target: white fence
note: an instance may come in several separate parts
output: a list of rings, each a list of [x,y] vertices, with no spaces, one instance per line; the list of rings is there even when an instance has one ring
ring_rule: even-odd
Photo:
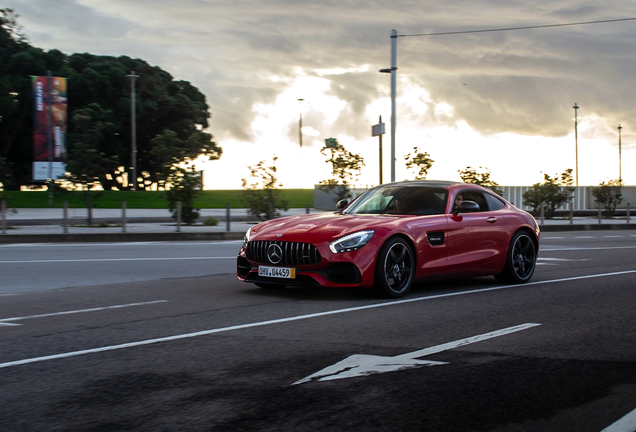
[[[573,200],[573,210],[596,210],[598,208],[592,193],[593,186],[580,186],[574,187]],[[498,186],[499,190],[503,191],[503,197],[514,205],[524,210],[532,210],[531,207],[523,205],[523,194],[532,188],[529,186]],[[327,194],[315,186],[314,193],[314,208],[330,210],[335,210],[335,205],[337,198],[336,193]],[[621,190],[623,197],[623,202],[616,208],[621,209],[626,209],[628,204],[633,208],[636,203],[636,186],[623,186]],[[354,197],[367,190],[362,188],[350,189]],[[566,204],[556,209],[559,210],[569,210],[569,203]]]

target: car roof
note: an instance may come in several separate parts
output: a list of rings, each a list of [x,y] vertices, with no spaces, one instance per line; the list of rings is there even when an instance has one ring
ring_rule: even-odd
[[[452,185],[465,185],[465,183],[458,182],[454,181],[430,180],[414,180],[410,181],[408,180],[406,181],[394,182],[381,185],[377,187],[398,186],[420,186],[437,187],[446,188]]]

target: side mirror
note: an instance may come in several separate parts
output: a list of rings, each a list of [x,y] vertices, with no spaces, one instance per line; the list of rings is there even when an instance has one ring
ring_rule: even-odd
[[[346,199],[341,199],[343,200],[338,201],[336,205],[336,209],[339,211],[343,210],[349,203],[350,202]]]
[[[458,215],[460,213],[466,213],[477,212],[481,211],[480,205],[473,201],[465,200],[460,204],[459,208],[454,209],[453,212],[454,215]]]

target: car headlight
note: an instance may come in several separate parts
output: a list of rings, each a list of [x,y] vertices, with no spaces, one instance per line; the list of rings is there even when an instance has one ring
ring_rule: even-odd
[[[250,227],[246,232],[246,233],[243,240],[243,247],[247,247],[247,245],[250,240],[251,235],[251,231],[252,227]]]
[[[345,236],[330,243],[330,250],[334,253],[338,253],[354,251],[362,247],[367,244],[374,234],[374,230],[367,230],[358,232]]]

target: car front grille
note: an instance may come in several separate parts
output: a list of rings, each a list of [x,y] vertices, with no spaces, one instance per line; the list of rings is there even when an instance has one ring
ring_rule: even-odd
[[[318,250],[314,245],[305,243],[278,241],[250,241],[247,246],[247,258],[252,261],[264,264],[270,264],[284,266],[307,265],[316,264],[321,261],[321,256]],[[280,252],[280,261],[277,262],[277,252]],[[271,245],[277,245],[280,249],[273,247]]]

